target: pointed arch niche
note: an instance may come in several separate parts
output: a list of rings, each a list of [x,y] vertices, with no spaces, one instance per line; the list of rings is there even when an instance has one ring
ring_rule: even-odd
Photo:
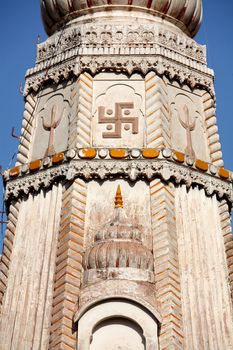
[[[158,350],[158,330],[159,322],[155,316],[148,309],[137,303],[126,299],[108,299],[94,305],[75,318],[78,323],[78,331],[77,348],[84,350]]]

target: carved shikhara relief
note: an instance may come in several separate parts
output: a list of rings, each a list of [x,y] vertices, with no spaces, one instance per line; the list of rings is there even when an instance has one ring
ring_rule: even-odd
[[[183,349],[183,334],[182,315],[181,292],[179,265],[178,248],[175,217],[174,190],[173,184],[165,184],[160,179],[156,179],[150,182],[151,202],[152,232],[153,238],[153,247],[155,278],[155,289],[157,301],[161,303],[161,310],[162,322],[159,340],[161,350],[170,348],[179,349]]]
[[[20,205],[21,200],[19,198],[17,201],[13,201],[9,208],[8,221],[6,232],[4,240],[3,251],[0,261],[0,315],[1,313],[1,307],[3,300],[5,290],[7,286],[8,274],[10,264],[11,260],[11,254],[13,249],[14,241],[15,234],[19,211]]]
[[[215,165],[218,166],[223,166],[223,162],[221,148],[221,144],[220,144],[218,131],[216,115],[215,103],[213,97],[206,91],[201,91],[201,94],[203,102],[205,118],[209,149],[211,162]]]
[[[74,104],[76,111],[74,120],[77,126],[71,128],[70,132],[72,136],[70,138],[76,141],[70,142],[70,147],[74,142],[76,147],[87,147],[91,145],[91,132],[92,114],[93,92],[93,77],[89,73],[85,72],[80,75],[77,81],[76,86],[74,89],[74,101],[76,98],[76,102]]]
[[[143,147],[145,143],[144,137],[145,131],[145,84],[144,80],[141,76],[136,74],[129,78],[126,75],[113,73],[107,73],[97,74],[94,79],[93,92],[93,105],[92,136],[92,145],[95,147]]]
[[[146,135],[146,147],[161,148],[170,147],[171,143],[170,126],[169,106],[168,101],[168,95],[167,84],[156,73],[152,71],[146,75],[145,79],[146,87],[146,129],[147,127]]]
[[[17,160],[17,164],[24,164],[28,162],[29,160],[29,154],[33,136],[35,125],[35,112],[38,99],[38,96],[34,94],[36,93],[31,92],[33,93],[28,94],[26,98],[25,99],[25,106],[24,115],[21,133],[20,142],[18,149]]]
[[[219,211],[221,223],[222,231],[224,242],[226,255],[228,270],[228,279],[232,301],[233,304],[233,239],[231,221],[230,210],[228,204],[226,200],[222,200],[220,201],[219,202]]]
[[[74,330],[73,321],[73,317],[76,310],[76,306],[78,301],[81,282],[82,262],[84,234],[85,213],[87,190],[87,185],[82,179],[77,179],[70,183],[66,183],[63,189],[62,208],[59,234],[58,239],[57,254],[55,270],[53,301],[52,314],[50,333],[49,349],[61,348],[62,349],[67,348],[75,350],[77,334]]]

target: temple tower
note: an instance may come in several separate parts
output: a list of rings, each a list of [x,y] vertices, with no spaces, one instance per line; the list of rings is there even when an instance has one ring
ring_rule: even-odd
[[[37,45],[37,58],[35,66],[27,71],[24,91],[25,110],[16,166],[4,172],[8,221],[1,264],[0,293],[0,350],[160,350],[175,349],[198,350],[233,350],[233,246],[230,217],[232,205],[232,173],[224,168],[215,113],[215,96],[213,84],[213,72],[206,64],[206,49],[194,41],[202,16],[202,0],[130,0],[41,0],[42,17],[49,39]]]

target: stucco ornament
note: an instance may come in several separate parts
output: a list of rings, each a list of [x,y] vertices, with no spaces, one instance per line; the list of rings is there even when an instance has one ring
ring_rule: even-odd
[[[44,26],[49,36],[57,30],[61,29],[63,25],[67,23],[71,20],[81,16],[82,15],[101,11],[119,9],[127,12],[134,10],[142,12],[146,12],[156,17],[160,17],[178,26],[182,30],[192,37],[196,34],[200,25],[202,18],[202,0],[172,0],[170,1],[166,0],[154,1],[143,0],[139,2],[135,0],[130,2],[127,0],[118,0],[114,1],[114,5],[105,0],[100,0],[90,1],[86,0],[82,1],[76,0],[41,0],[41,9]]]
[[[152,253],[148,248],[143,245],[141,235],[140,227],[136,226],[130,222],[123,208],[123,202],[121,194],[120,186],[118,186],[115,202],[115,208],[114,217],[102,226],[95,236],[95,241],[91,247],[86,251],[83,262],[84,274],[84,284],[98,282],[99,279],[126,279],[135,280],[153,282],[153,258]]]

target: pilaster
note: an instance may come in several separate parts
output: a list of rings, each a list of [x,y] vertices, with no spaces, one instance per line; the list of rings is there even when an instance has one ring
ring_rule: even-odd
[[[206,91],[203,91],[202,96],[203,101],[204,111],[206,126],[208,140],[210,156],[211,162],[215,165],[220,167],[223,166],[223,162],[221,149],[221,145],[219,139],[218,129],[217,125],[216,112],[214,100],[212,96]]]
[[[79,76],[72,89],[71,96],[71,107],[73,110],[74,118],[73,116],[73,121],[70,126],[69,142],[69,148],[82,147],[91,147],[91,136],[92,114],[92,106],[93,84],[93,78],[89,73],[85,72]]]
[[[28,94],[25,99],[25,108],[23,122],[21,132],[20,143],[18,148],[17,161],[17,165],[25,164],[29,161],[30,149],[32,142],[33,133],[35,126],[35,122],[34,113],[36,108],[37,100],[38,97],[32,92],[32,93]]]
[[[146,90],[146,116],[147,134],[147,138],[146,142],[148,149],[149,147],[158,148],[164,148],[170,146],[170,138],[169,113],[169,109],[167,95],[167,88],[166,84],[161,77],[158,76],[155,72],[151,71],[151,72],[147,74],[145,78]]]
[[[181,294],[180,277],[178,251],[175,216],[174,192],[174,188],[172,184],[169,185],[164,183],[159,179],[155,179],[150,183],[151,197],[152,227],[155,274],[155,286],[157,299],[161,304],[161,308],[162,322],[160,334],[160,349],[183,349],[183,334],[182,315]]]
[[[77,335],[73,323],[73,316],[76,310],[76,305],[78,301],[81,279],[83,249],[84,229],[87,184],[81,179],[75,179],[72,184],[67,183],[63,190],[62,209],[59,235],[58,240],[58,246],[55,271],[55,281],[53,297],[53,302],[52,317],[50,335],[50,342],[49,349],[54,350],[76,349],[76,339]]]

